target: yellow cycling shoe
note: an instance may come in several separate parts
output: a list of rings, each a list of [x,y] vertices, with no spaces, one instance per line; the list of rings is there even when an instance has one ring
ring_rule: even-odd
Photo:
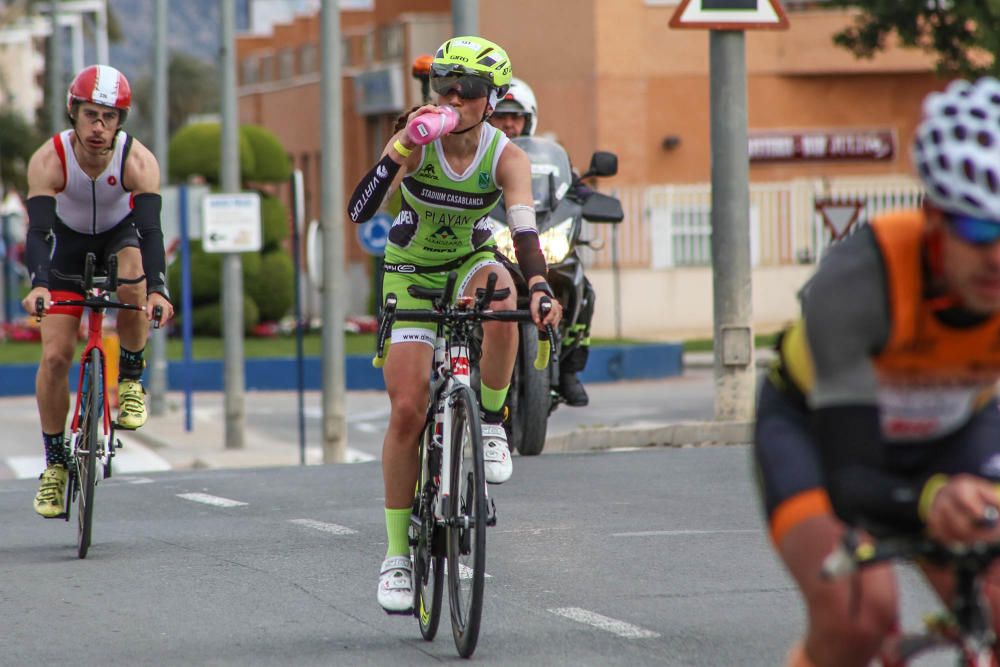
[[[35,511],[40,515],[46,518],[57,518],[65,515],[65,504],[64,500],[68,473],[66,466],[62,464],[54,464],[48,466],[40,476],[41,483],[33,503]]]
[[[145,391],[139,381],[123,379],[119,381],[118,389],[119,403],[119,413],[117,421],[118,426],[124,429],[133,430],[143,426],[147,419],[147,414],[144,399]]]

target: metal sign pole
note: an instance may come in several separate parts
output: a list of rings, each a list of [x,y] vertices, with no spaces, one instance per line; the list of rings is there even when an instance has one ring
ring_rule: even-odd
[[[751,265],[749,227],[749,166],[747,134],[747,93],[744,32],[740,30],[725,31],[711,30],[710,35],[710,82],[712,217],[713,312],[714,320],[715,417],[717,421],[750,421],[754,414],[754,392],[753,339],[751,327]]]
[[[222,270],[223,289],[222,294],[224,349],[225,427],[225,449],[240,449],[244,448],[245,390],[243,336],[243,288],[241,255],[237,252],[228,252],[223,255]],[[222,193],[238,193],[240,189],[240,170],[236,97],[234,34],[235,30],[235,6],[231,0],[220,0],[222,25],[221,30],[220,61],[222,92],[220,179]]]
[[[296,351],[297,404],[300,465],[306,465],[306,442],[304,396],[304,366],[303,323],[301,297],[301,230],[304,216],[303,203],[303,172],[296,168],[291,175],[291,196],[293,210],[292,241],[294,272],[294,307]]]

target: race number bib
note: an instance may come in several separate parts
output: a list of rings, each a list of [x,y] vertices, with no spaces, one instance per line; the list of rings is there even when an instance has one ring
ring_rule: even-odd
[[[970,417],[975,407],[977,397],[981,395],[984,387],[891,387],[881,386],[878,392],[882,433],[887,440],[894,441],[927,440],[944,436],[960,428]]]

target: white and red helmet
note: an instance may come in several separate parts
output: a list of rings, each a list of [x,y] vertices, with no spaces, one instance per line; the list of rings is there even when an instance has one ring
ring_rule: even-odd
[[[85,68],[76,75],[69,87],[67,95],[67,111],[72,121],[74,116],[73,106],[86,102],[114,108],[120,111],[119,127],[123,124],[130,108],[132,99],[130,86],[125,76],[118,70],[112,67],[103,65],[93,65]]]
[[[536,99],[532,89],[526,82],[517,78],[512,78],[507,93],[497,104],[495,113],[514,113],[525,116],[525,125],[521,136],[533,136],[538,122],[538,112]]]

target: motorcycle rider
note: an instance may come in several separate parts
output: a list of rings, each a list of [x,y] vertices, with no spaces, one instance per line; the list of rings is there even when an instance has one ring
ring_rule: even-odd
[[[566,353],[560,363],[559,391],[568,405],[575,407],[587,406],[589,397],[577,374],[585,368],[589,354],[590,340],[590,328],[594,312],[595,292],[589,280],[584,275],[583,301],[577,322],[569,327],[563,342]],[[494,113],[488,121],[500,130],[509,138],[520,136],[533,136],[537,127],[538,115],[536,98],[530,86],[522,80],[515,77],[511,81],[510,88],[504,98],[500,100]],[[577,172],[573,169],[571,187],[567,194],[582,204],[594,191],[581,181]]]

